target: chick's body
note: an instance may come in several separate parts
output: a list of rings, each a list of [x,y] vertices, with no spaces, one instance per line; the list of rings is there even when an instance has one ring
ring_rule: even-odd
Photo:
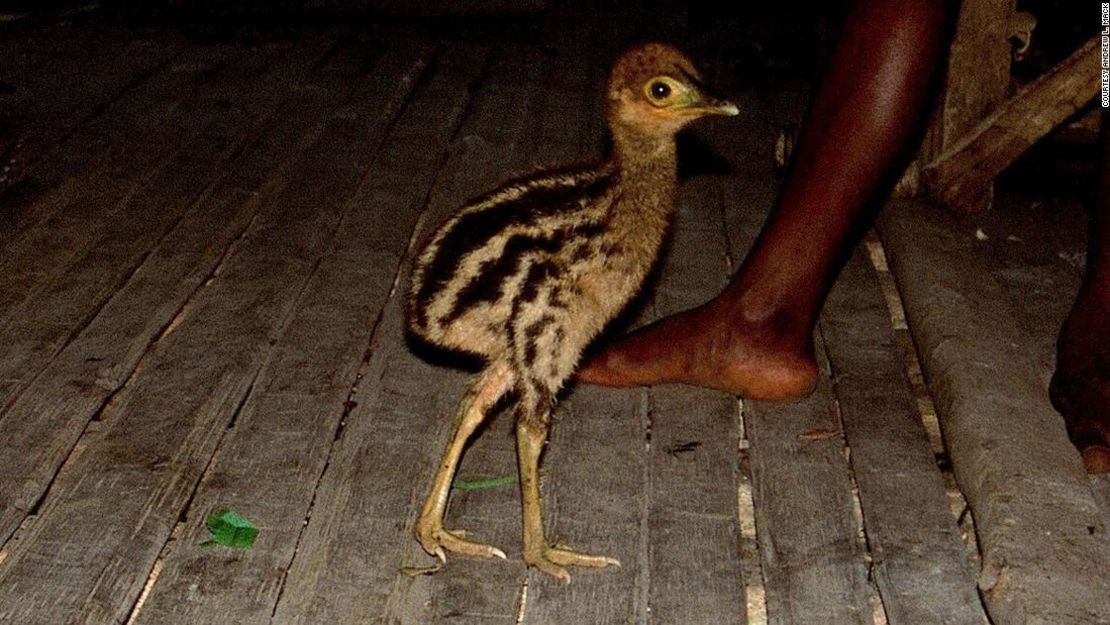
[[[416,261],[406,314],[409,331],[434,345],[476,354],[488,362],[460,406],[453,435],[416,529],[424,549],[444,559],[446,550],[481,556],[505,555],[495,548],[467,541],[441,527],[452,476],[467,438],[503,394],[515,390],[517,429],[524,517],[524,559],[531,564],[566,581],[565,565],[604,566],[617,563],[614,559],[587,555],[549,545],[542,530],[536,469],[557,391],[572,374],[584,349],[637,293],[658,255],[673,209],[676,165],[674,135],[684,124],[704,114],[736,114],[735,106],[706,97],[691,63],[674,47],[650,43],[623,54],[609,78],[609,119],[614,146],[612,159],[595,165],[541,173],[509,183],[464,207],[437,230]]]
[[[409,330],[435,345],[476,354],[491,362],[508,362],[521,383],[537,384],[554,393],[572,372],[581,352],[637,291],[657,254],[666,229],[674,185],[672,154],[668,173],[666,158],[659,165],[661,176],[649,186],[624,180],[619,169],[607,164],[595,168],[546,174],[511,184],[461,211],[441,228],[418,261],[411,300]]]

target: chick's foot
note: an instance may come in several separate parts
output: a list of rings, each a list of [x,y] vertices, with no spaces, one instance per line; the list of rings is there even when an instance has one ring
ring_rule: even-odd
[[[416,532],[417,538],[424,550],[429,554],[435,556],[442,562],[446,562],[446,552],[486,558],[496,557],[506,559],[505,553],[501,550],[490,545],[467,540],[463,537],[468,533],[464,530],[446,530],[440,525],[425,521],[421,519],[418,523]]]
[[[602,568],[610,566],[620,566],[620,562],[614,558],[577,552],[563,547],[549,546],[542,549],[529,549],[522,555],[525,562],[541,571],[558,579],[565,583],[569,583],[571,578],[565,567],[570,566],[578,566],[594,568]]]

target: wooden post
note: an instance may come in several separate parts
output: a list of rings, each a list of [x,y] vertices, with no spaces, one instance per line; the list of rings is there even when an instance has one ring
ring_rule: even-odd
[[[1015,0],[967,0],[962,3],[949,53],[943,85],[920,151],[918,163],[931,163],[955,145],[1002,101],[1006,98],[1010,80],[1011,46],[1009,42],[1011,19],[1015,11]],[[985,195],[963,209],[984,210],[990,207],[993,191],[992,185]],[[908,186],[913,189],[916,185],[911,182]]]

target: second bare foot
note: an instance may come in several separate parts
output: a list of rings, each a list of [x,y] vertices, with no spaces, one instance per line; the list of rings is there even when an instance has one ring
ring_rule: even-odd
[[[1080,302],[1075,307],[1064,324],[1057,346],[1057,366],[1050,385],[1050,396],[1054,405],[1066,419],[1069,436],[1081,453],[1085,467],[1091,473],[1110,473],[1110,320],[1101,305],[1090,305]]]

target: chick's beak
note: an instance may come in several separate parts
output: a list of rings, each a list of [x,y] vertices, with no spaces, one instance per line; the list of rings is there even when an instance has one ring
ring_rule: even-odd
[[[689,102],[683,107],[687,113],[698,115],[705,115],[709,114],[714,115],[733,116],[738,115],[739,111],[738,107],[730,101],[718,98],[708,94],[701,90],[691,92]]]
[[[688,112],[697,115],[704,115],[708,114],[728,116],[734,116],[739,114],[739,109],[735,104],[714,95],[709,87],[702,82],[699,77],[679,67],[679,72],[684,76],[686,84],[691,87],[687,95],[687,100],[684,107]]]
[[[705,113],[710,114],[728,116],[734,116],[739,114],[739,110],[737,106],[731,102],[724,100],[710,99],[701,106],[700,110]]]

